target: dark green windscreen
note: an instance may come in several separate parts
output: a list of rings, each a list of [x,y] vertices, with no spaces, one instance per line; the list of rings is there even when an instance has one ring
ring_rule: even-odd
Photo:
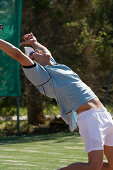
[[[22,4],[22,0],[0,0],[0,25],[1,23],[4,27],[3,30],[0,30],[0,38],[9,42],[19,48],[20,41],[21,23],[21,18]],[[19,67],[19,63],[8,56],[3,52],[0,49],[0,96],[21,96],[20,79]]]

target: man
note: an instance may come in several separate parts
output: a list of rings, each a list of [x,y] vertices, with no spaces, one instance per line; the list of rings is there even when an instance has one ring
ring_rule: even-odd
[[[34,50],[28,54],[28,56],[23,53],[18,49],[6,41],[0,40],[0,49],[17,61],[22,65],[25,74],[30,81],[37,87],[40,92],[49,97],[55,98],[59,106],[62,117],[69,126],[70,130],[73,131],[76,127],[76,121],[78,125],[80,133],[85,142],[85,149],[89,159],[88,163],[84,163],[80,162],[71,164],[59,170],[113,170],[113,123],[111,115],[107,111],[102,104],[98,98],[93,92],[86,84],[82,82],[79,76],[75,73],[68,67],[64,65],[56,63],[48,49],[39,43],[32,33],[24,35],[24,41],[19,45],[25,45],[27,44],[32,46]],[[107,158],[108,162],[107,163],[103,162],[103,157],[104,153]],[[78,115],[78,121],[76,116],[76,115]]]

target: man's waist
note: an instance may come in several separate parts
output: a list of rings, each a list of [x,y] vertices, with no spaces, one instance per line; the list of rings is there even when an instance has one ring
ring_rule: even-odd
[[[105,107],[103,105],[98,98],[93,98],[95,99],[92,99],[86,103],[85,103],[78,108],[76,112],[78,113],[76,114],[78,114],[85,111],[95,108],[100,108]]]

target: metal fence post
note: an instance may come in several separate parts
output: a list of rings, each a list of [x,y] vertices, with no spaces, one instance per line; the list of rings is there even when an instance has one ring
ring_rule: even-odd
[[[20,97],[18,97],[16,98],[17,108],[17,135],[21,134],[20,133],[20,127],[19,114],[20,101]]]

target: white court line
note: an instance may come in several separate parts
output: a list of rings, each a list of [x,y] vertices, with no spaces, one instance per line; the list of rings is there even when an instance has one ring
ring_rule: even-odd
[[[15,167],[15,170],[25,170],[25,168],[19,167]],[[12,170],[12,167],[7,167],[7,169],[11,169]]]
[[[18,164],[6,163],[0,163],[1,164],[5,164],[14,165],[27,166],[33,166],[33,167],[38,165],[25,164]]]
[[[84,147],[79,147],[75,146],[77,147],[63,147],[66,149],[84,149]]]
[[[1,150],[6,151],[18,151],[16,149],[8,148],[1,148]]]
[[[51,152],[45,152],[41,151],[29,150],[18,150],[12,149],[8,148],[10,149],[4,148],[1,149],[5,151],[10,151],[23,152],[36,153],[50,154],[57,155],[65,155],[61,153]]]
[[[46,152],[40,151],[28,150],[23,150],[20,152],[31,152],[29,153],[33,152],[38,153],[46,154],[59,155],[65,155],[65,154],[53,152]]]
[[[29,152],[38,152],[38,153],[42,151],[30,150],[22,150],[9,148],[1,148],[1,150],[6,151],[11,151],[24,152],[22,151]]]
[[[82,159],[87,159],[87,157],[84,157],[83,155],[83,157],[75,155],[67,155],[69,156],[64,158],[69,159],[74,159],[78,158],[76,159],[80,158],[78,159],[84,158]]]
[[[60,160],[60,162],[68,162],[68,160]],[[76,162],[76,159],[75,160]]]
[[[3,158],[8,159],[8,158],[12,159],[16,159],[16,157],[11,155],[12,156],[0,156],[0,161],[2,157]],[[21,155],[21,159],[28,158],[30,156],[25,155]]]
[[[29,150],[23,150],[19,152],[23,152],[36,153],[40,153],[41,151]]]
[[[25,162],[26,162],[28,161],[23,161],[11,160],[3,160],[1,159],[0,161],[9,162],[16,162],[14,163],[22,162],[20,163]]]

